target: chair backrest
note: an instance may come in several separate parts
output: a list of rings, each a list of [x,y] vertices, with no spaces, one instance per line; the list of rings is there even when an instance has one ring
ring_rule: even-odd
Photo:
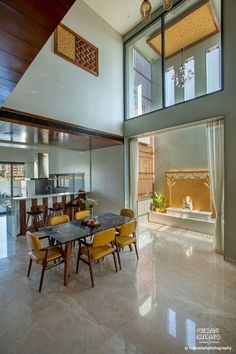
[[[134,210],[126,208],[124,208],[120,210],[120,215],[123,216],[131,218],[134,218],[135,216]]]
[[[104,246],[108,244],[113,241],[114,241],[115,237],[115,228],[112,228],[96,233],[93,239],[93,247],[97,247]]]
[[[41,211],[45,212],[46,210],[46,206],[44,205],[35,205],[31,206],[31,211]]]
[[[136,229],[137,222],[135,220],[133,221],[132,221],[128,223],[121,225],[121,227],[119,231],[119,237],[126,237],[132,234],[134,234],[134,233]]]
[[[89,212],[88,210],[84,210],[82,211],[76,212],[75,215],[75,220],[81,220],[85,219],[89,217]]]
[[[31,233],[32,232],[27,231],[26,235],[28,247],[30,251],[40,251],[43,247],[42,243],[41,242],[38,237]]]
[[[48,222],[49,226],[52,226],[61,224],[69,222],[70,220],[68,215],[62,214],[63,215],[54,216],[50,217]]]

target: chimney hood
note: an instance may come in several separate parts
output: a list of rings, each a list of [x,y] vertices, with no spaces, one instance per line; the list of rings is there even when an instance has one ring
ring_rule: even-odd
[[[49,160],[48,153],[39,153],[35,155],[34,164],[34,179],[43,178],[49,178]]]

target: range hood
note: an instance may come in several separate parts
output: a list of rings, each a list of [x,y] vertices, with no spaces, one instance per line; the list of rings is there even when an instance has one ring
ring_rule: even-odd
[[[48,153],[37,153],[36,155],[35,153],[34,164],[34,179],[43,178],[49,178],[49,160]]]

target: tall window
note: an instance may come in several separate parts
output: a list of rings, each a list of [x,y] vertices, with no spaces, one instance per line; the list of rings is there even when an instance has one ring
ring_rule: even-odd
[[[191,80],[187,81],[184,86],[184,100],[186,101],[194,98],[195,96],[195,74],[194,74]],[[185,61],[185,68],[186,72],[191,69],[194,73],[195,73],[195,66],[194,57],[191,57]]]
[[[134,86],[135,115],[140,115],[151,111],[152,105],[152,66],[151,62],[146,59],[138,50],[134,48],[133,50],[133,54]]]
[[[175,104],[175,84],[173,78],[172,80],[174,73],[174,69],[175,68],[171,67],[167,69],[165,73],[165,100],[166,106],[170,106]]]
[[[208,50],[206,54],[206,65],[207,85],[207,93],[209,93],[214,92],[219,90],[221,86],[220,80],[220,50],[218,45],[216,45]]]

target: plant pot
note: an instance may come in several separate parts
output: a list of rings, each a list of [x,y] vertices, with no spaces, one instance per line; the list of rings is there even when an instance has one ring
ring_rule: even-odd
[[[156,207],[155,210],[155,212],[165,213],[166,211],[167,210],[163,207]]]

